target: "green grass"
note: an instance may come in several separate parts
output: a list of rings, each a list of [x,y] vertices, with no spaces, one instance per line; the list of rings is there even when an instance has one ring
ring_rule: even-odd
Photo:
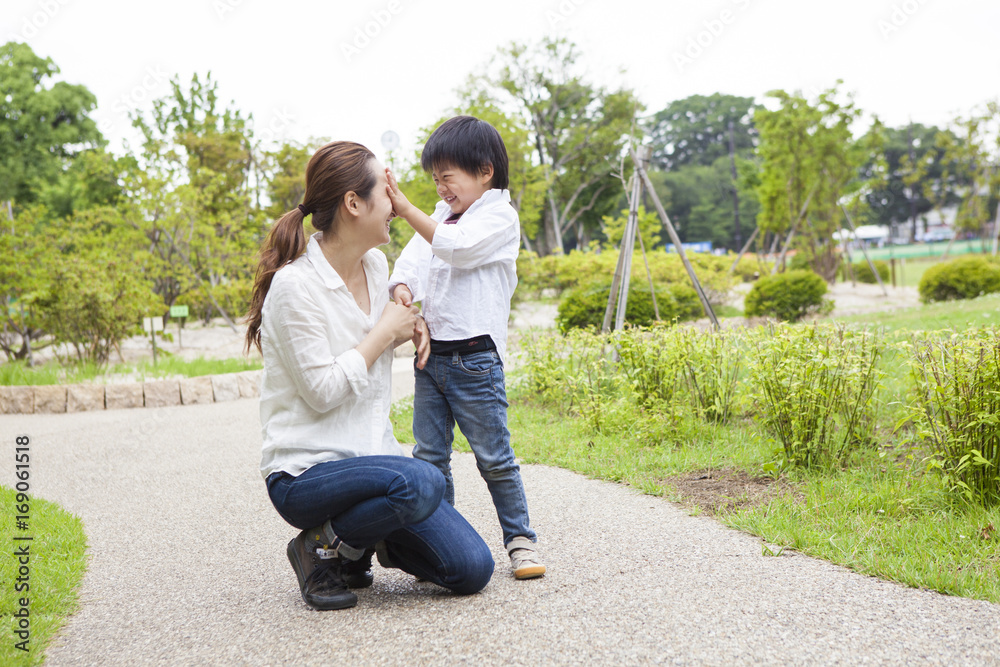
[[[765,542],[816,556],[861,572],[909,585],[967,597],[1000,602],[1000,508],[988,510],[952,506],[933,476],[922,474],[904,454],[888,448],[884,457],[874,452],[850,469],[833,474],[793,473],[783,477],[787,491],[771,498],[767,503],[720,511],[716,518],[725,524],[761,537]],[[720,427],[685,418],[661,444],[637,444],[645,439],[642,433],[599,435],[563,411],[539,405],[513,391],[509,423],[516,452],[523,462],[560,466],[592,477],[627,484],[645,493],[675,500],[679,498],[670,480],[692,472],[713,469],[741,470],[754,477],[764,475],[763,466],[774,459],[774,447],[750,422]]]
[[[994,325],[1000,324],[1000,294],[992,294],[973,299],[949,302],[940,302],[893,311],[868,313],[853,316],[832,318],[840,322],[884,327],[887,332],[900,331],[929,331],[945,329],[963,330],[970,327]]]
[[[779,475],[774,464],[781,449],[752,420],[739,419],[729,425],[711,425],[687,413],[671,418],[632,413],[614,416],[615,402],[606,404],[605,433],[600,433],[568,407],[544,404],[511,377],[508,419],[515,450],[522,461],[563,467],[596,478],[619,482],[651,495],[685,502],[693,513],[714,509],[719,522],[759,537],[775,555],[788,548],[831,561],[861,573],[944,593],[1000,603],[1000,507],[985,509],[963,503],[947,490],[941,476],[929,472],[925,458],[928,452],[906,441],[912,434],[907,428],[895,435],[893,426],[907,422],[910,386],[908,356],[903,348],[890,347],[880,364],[886,373],[876,399],[880,403],[875,448],[858,450],[843,467],[825,471],[786,470]],[[906,332],[997,324],[1000,317],[1000,294],[967,301],[935,304],[892,313],[872,314],[840,320],[882,326],[905,337]],[[689,499],[691,473],[708,470],[738,472],[750,477],[779,476],[779,482],[755,499],[742,494],[731,503]],[[400,404],[392,414],[399,440],[411,441],[412,406]],[[747,402],[741,408],[754,411]]]
[[[720,517],[728,525],[758,535],[767,543],[786,547],[845,566],[862,573],[883,577],[914,587],[932,589],[943,593],[1000,602],[1000,520],[1000,508],[954,507],[947,502],[932,478],[877,460],[847,471],[826,475],[814,475],[797,483],[805,499],[778,498],[763,506],[736,509]]]
[[[14,524],[16,491],[0,485],[0,498],[4,518],[0,532],[0,539],[4,546],[4,554],[0,561],[0,581],[4,582],[0,596],[0,615],[3,619],[2,644],[0,648],[0,665],[39,665],[43,663],[45,649],[66,620],[78,608],[78,591],[86,566],[86,540],[81,519],[53,503],[34,497],[30,498],[29,527],[27,531],[17,530]],[[14,647],[21,639],[13,635],[18,625],[12,615],[20,607],[19,598],[29,597],[30,640],[28,653]],[[13,555],[15,547],[28,543],[30,553],[28,591],[17,592],[14,588],[20,565]],[[33,536],[31,541],[14,541],[14,536]]]
[[[941,261],[940,259],[909,259],[904,261],[896,260],[896,266],[897,286],[918,288],[920,280],[927,269]]]
[[[134,373],[138,381],[178,375],[192,377],[262,369],[262,362],[258,359],[209,359],[199,358],[191,361],[169,356],[161,356],[155,365],[149,360],[133,364],[117,364],[106,367],[99,367],[93,364],[77,364],[64,366],[54,361],[38,366],[29,367],[22,362],[7,362],[0,365],[0,386],[71,384],[94,382],[98,383],[107,382],[110,376]]]

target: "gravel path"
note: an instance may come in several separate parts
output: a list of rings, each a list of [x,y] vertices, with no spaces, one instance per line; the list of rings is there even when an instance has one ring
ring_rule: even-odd
[[[352,610],[318,613],[303,606],[283,547],[295,533],[272,510],[257,472],[260,442],[256,400],[229,403],[63,415],[0,417],[2,432],[31,436],[33,490],[83,517],[90,542],[91,563],[81,591],[82,606],[50,648],[46,665],[343,664],[351,665],[410,664],[869,664],[996,665],[1000,659],[1000,606],[900,587],[797,554],[763,558],[759,541],[703,517],[692,517],[671,503],[555,468],[526,465],[523,470],[534,525],[540,534],[549,574],[541,580],[517,582],[510,575],[490,499],[469,455],[455,456],[459,508],[493,547],[498,566],[492,582],[479,595],[458,598],[397,571],[375,567],[375,586],[359,592],[360,604]]]

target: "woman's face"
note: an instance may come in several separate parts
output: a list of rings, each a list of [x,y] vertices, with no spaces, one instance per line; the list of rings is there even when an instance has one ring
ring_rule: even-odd
[[[374,172],[376,183],[367,201],[367,211],[359,221],[361,225],[360,229],[372,243],[372,247],[383,245],[389,242],[390,221],[394,218],[392,204],[387,193],[387,179],[384,166],[377,160],[370,160],[370,165]]]

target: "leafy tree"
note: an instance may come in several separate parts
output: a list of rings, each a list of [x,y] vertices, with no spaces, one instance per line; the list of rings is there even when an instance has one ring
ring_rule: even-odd
[[[882,152],[871,154],[863,169],[864,174],[873,180],[874,186],[866,197],[871,212],[869,223],[886,226],[912,221],[911,238],[916,236],[916,219],[938,205],[950,205],[958,202],[953,178],[945,178],[946,166],[944,152],[940,146],[939,134],[949,135],[949,140],[956,139],[950,131],[920,124],[912,124],[906,127],[882,128]],[[882,159],[885,171],[882,179],[877,178]]]
[[[3,306],[4,324],[0,344],[8,359],[31,359],[32,353],[55,343],[67,343],[76,349],[78,358],[104,363],[111,348],[117,347],[123,337],[134,331],[142,317],[152,314],[163,305],[146,286],[144,268],[147,252],[142,248],[143,237],[125,224],[121,213],[111,207],[94,207],[57,221],[59,234],[51,234],[50,214],[38,205],[24,208],[0,235],[0,251],[14,260],[0,265],[0,302]]]
[[[955,123],[955,133],[942,132],[937,135],[937,147],[943,151],[945,167],[942,180],[947,181],[952,179],[960,202],[955,222],[956,232],[981,232],[985,224],[992,220],[1000,195],[1000,103],[991,102],[964,118],[958,118]]]
[[[53,218],[62,219],[95,207],[114,206],[124,202],[126,196],[125,185],[127,174],[138,168],[134,156],[117,157],[103,149],[94,149],[80,152],[53,182],[38,184],[38,200],[45,204]]]
[[[276,220],[302,202],[305,190],[305,177],[307,164],[314,153],[324,142],[316,141],[303,145],[292,142],[286,143],[271,151],[264,151],[261,160],[261,167],[266,185],[266,191],[270,205],[264,209],[269,219]]]
[[[82,151],[102,145],[103,139],[89,114],[96,106],[96,98],[85,87],[51,80],[60,70],[51,59],[37,56],[27,44],[9,42],[0,47],[0,200],[23,206],[37,201],[40,184],[56,181],[67,164]]]
[[[220,105],[217,84],[209,75],[203,80],[196,74],[186,89],[176,77],[171,81],[172,94],[153,102],[152,116],[136,115],[133,122],[144,135],[143,158],[146,168],[131,185],[134,207],[127,219],[145,234],[154,253],[150,269],[156,291],[169,307],[184,293],[199,297],[193,305],[207,320],[215,310],[235,328],[228,312],[245,310],[246,304],[240,300],[251,280],[253,258],[265,231],[264,217],[256,205],[259,193],[255,191],[252,127],[238,110]]]
[[[734,249],[734,219],[732,192],[734,185],[731,173],[730,158],[724,155],[708,166],[694,164],[683,166],[671,171],[652,171],[650,176],[669,216],[683,242],[698,242],[711,241],[714,247],[726,247]],[[738,176],[736,184],[740,205],[741,239],[749,238],[759,206],[754,185],[742,176]],[[736,163],[740,172],[754,172],[755,167],[752,162],[739,158]]]
[[[651,249],[658,245],[661,239],[661,232],[663,228],[658,213],[653,211],[647,212],[644,206],[640,205],[638,209],[638,228],[645,248]],[[608,215],[603,217],[603,231],[609,243],[616,247],[620,246],[629,214],[629,209],[622,209],[618,217]]]
[[[758,187],[761,209],[758,219],[758,228],[782,238],[791,232],[796,234],[796,247],[810,259],[813,269],[830,282],[835,277],[838,261],[832,236],[842,225],[841,199],[860,187],[859,175],[870,145],[854,140],[850,127],[860,114],[851,97],[839,102],[837,87],[821,93],[813,105],[798,94],[791,94],[778,90],[768,94],[781,105],[777,110],[758,109],[755,118],[760,137],[758,152],[761,162],[760,182]]]
[[[90,256],[79,254],[60,255],[51,267],[52,271],[46,289],[38,295],[37,303],[44,328],[52,334],[54,342],[70,344],[75,350],[78,360],[106,364],[113,349],[120,349],[120,342],[127,337],[141,332],[139,325],[143,317],[162,303],[152,291],[147,280],[127,259],[105,250]]]
[[[758,135],[753,121],[754,103],[753,97],[741,97],[716,93],[710,96],[696,95],[672,102],[664,109],[653,116],[649,132],[653,151],[652,164],[661,169],[672,170],[691,165],[711,166],[720,158],[729,155],[730,129],[731,124],[735,155],[746,157],[752,155]]]
[[[628,136],[638,134],[633,120],[641,107],[634,93],[625,89],[609,91],[586,82],[579,73],[577,46],[566,40],[547,38],[534,47],[515,43],[499,50],[500,72],[480,79],[490,97],[499,100],[498,106],[512,105],[514,112],[526,118],[531,140],[547,183],[542,218],[542,230],[536,241],[540,255],[564,250],[564,234],[576,228],[578,244],[585,244],[586,230],[598,228],[602,216],[618,205],[620,181],[612,177],[619,169]]]
[[[48,346],[52,341],[42,341],[46,333],[35,302],[48,283],[51,265],[58,251],[44,234],[40,233],[46,213],[44,207],[36,206],[25,206],[0,228],[0,253],[7,261],[0,263],[0,305],[2,309],[3,330],[0,334],[0,346],[8,360],[25,359],[31,362],[33,352]]]

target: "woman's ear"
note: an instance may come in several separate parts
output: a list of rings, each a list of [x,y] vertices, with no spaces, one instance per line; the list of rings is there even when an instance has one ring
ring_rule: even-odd
[[[480,176],[480,180],[481,184],[485,185],[491,182],[494,174],[494,169],[492,163],[488,163],[481,167]]]
[[[356,217],[362,213],[362,199],[353,191],[348,191],[344,196],[341,204],[346,214]]]

